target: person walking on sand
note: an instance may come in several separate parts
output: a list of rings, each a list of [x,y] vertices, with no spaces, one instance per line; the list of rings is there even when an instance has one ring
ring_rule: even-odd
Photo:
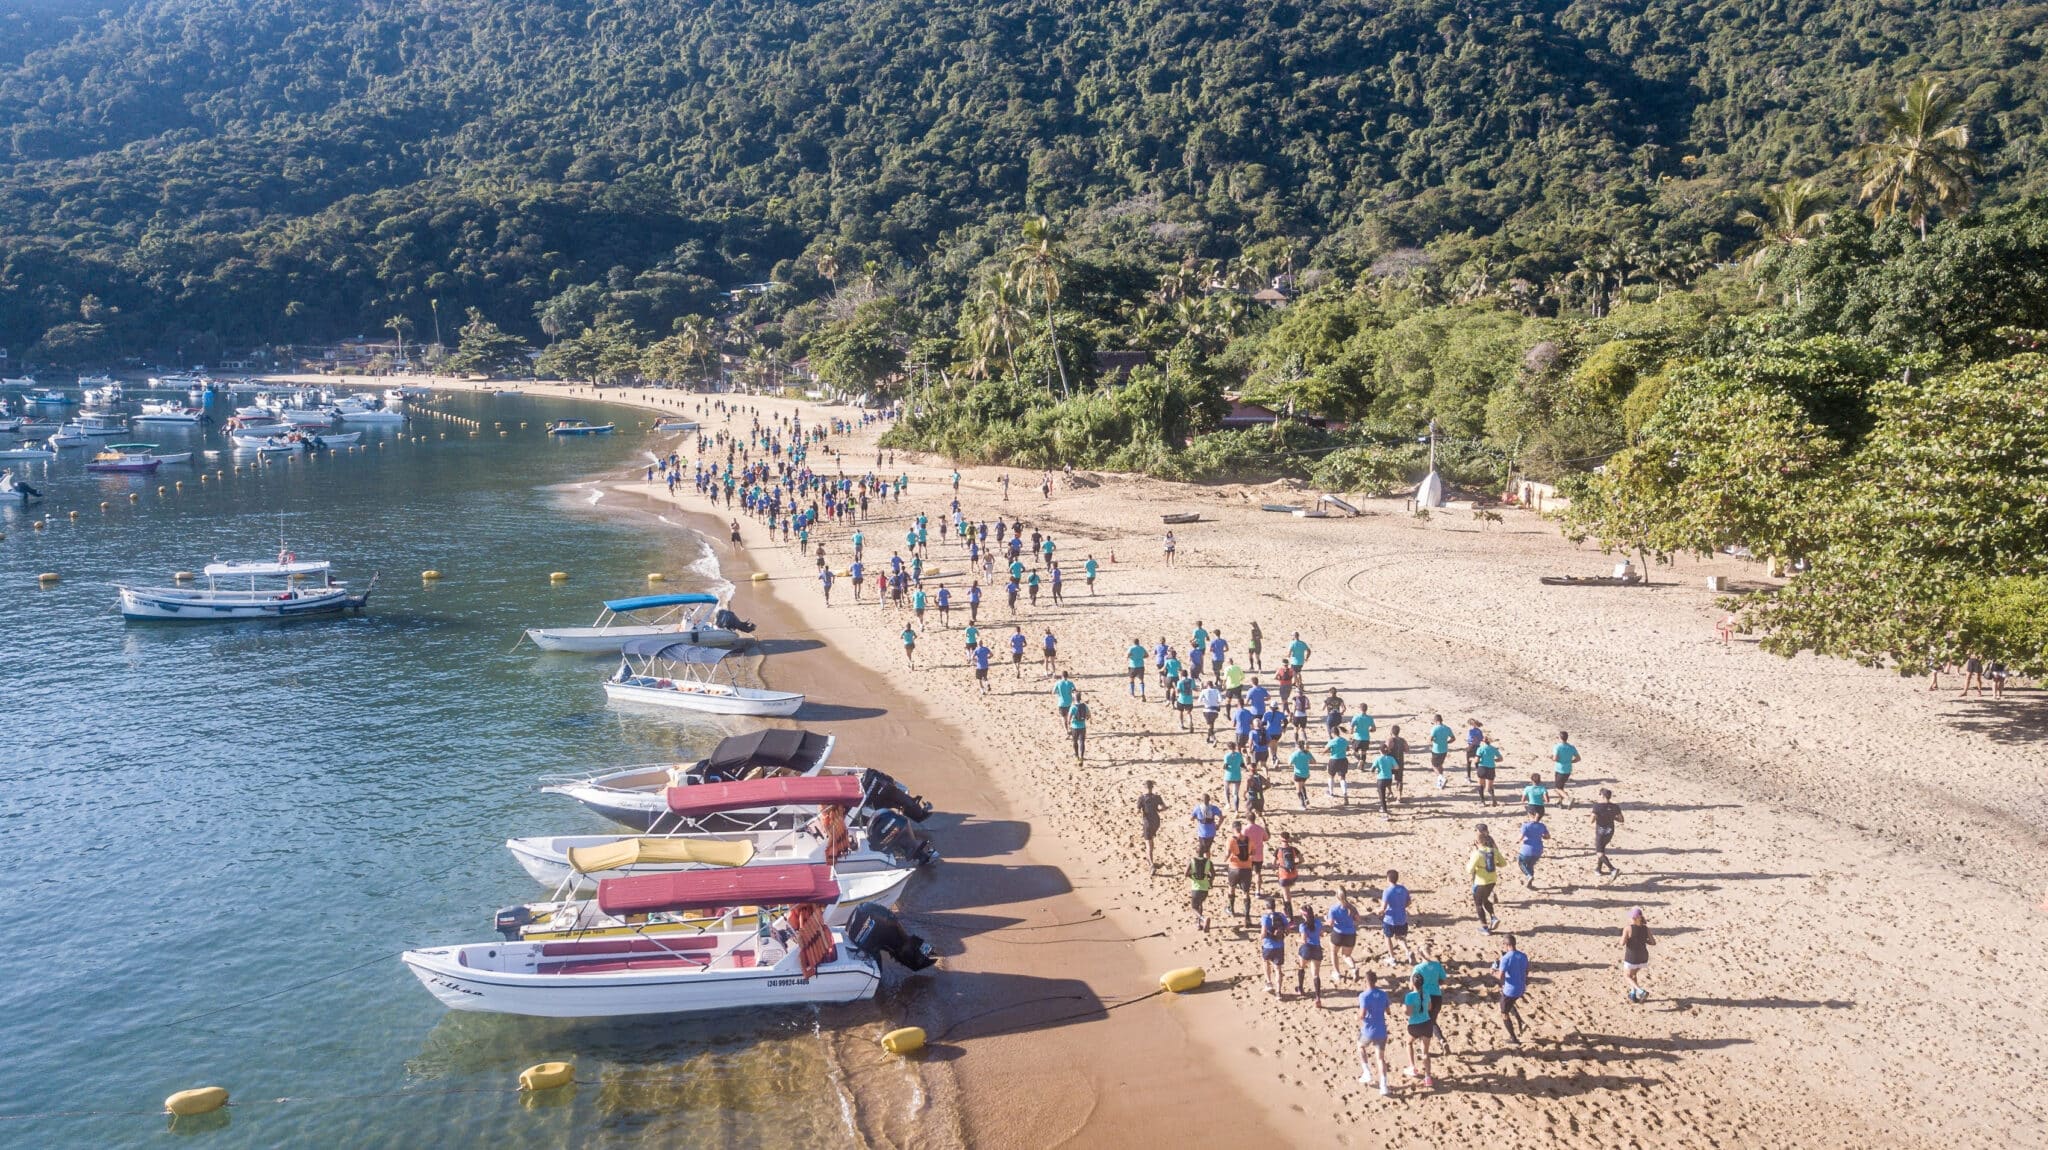
[[[1498,926],[1498,917],[1495,908],[1500,854],[1488,828],[1483,824],[1475,827],[1474,847],[1466,862],[1466,870],[1470,877],[1472,901],[1482,933],[1489,933]]]
[[[1263,645],[1263,635],[1259,624],[1255,621],[1249,624],[1249,637],[1246,650],[1247,660],[1247,669],[1252,672],[1262,671],[1261,660]]]
[[[1225,846],[1225,861],[1228,874],[1227,913],[1236,913],[1238,896],[1241,891],[1244,899],[1243,922],[1246,927],[1250,926],[1251,920],[1253,889],[1252,841],[1245,835],[1245,822],[1239,821],[1234,824],[1233,834]]]
[[[1265,899],[1266,909],[1260,920],[1260,941],[1265,987],[1276,997],[1284,997],[1284,970],[1285,946],[1291,924],[1289,917],[1279,909],[1275,896],[1269,895]]]
[[[1552,756],[1554,765],[1552,789],[1560,802],[1567,807],[1572,805],[1571,797],[1567,789],[1574,765],[1581,759],[1579,750],[1569,741],[1569,732],[1560,731]]]
[[[1211,854],[1222,817],[1222,810],[1213,802],[1211,794],[1205,792],[1193,810],[1190,817],[1195,826],[1195,849],[1198,854],[1205,856]]]
[[[1345,888],[1339,887],[1327,915],[1332,951],[1333,972],[1339,981],[1347,981],[1356,977],[1359,967],[1354,954],[1357,937],[1358,913]]]
[[[992,651],[983,643],[977,641],[970,653],[970,658],[979,693],[986,695],[990,693],[989,674]]]
[[[1398,870],[1389,870],[1386,875],[1388,884],[1381,894],[1379,913],[1383,935],[1387,948],[1387,964],[1398,969],[1394,951],[1397,940],[1410,962],[1414,961],[1415,953],[1407,940],[1412,893],[1400,883]]]
[[[911,669],[915,669],[915,660],[914,655],[916,643],[916,631],[907,625],[901,633],[901,637],[905,651],[907,664]]]
[[[1296,968],[1296,991],[1298,995],[1304,992],[1304,974],[1309,976],[1315,1005],[1320,1008],[1322,992],[1321,978],[1324,953],[1323,939],[1326,923],[1313,905],[1305,901],[1296,919],[1296,926],[1301,939],[1297,952],[1298,964]]]
[[[942,586],[938,589],[936,597],[936,605],[941,622],[942,629],[950,629],[950,621],[951,595],[948,588]]]
[[[1206,743],[1213,746],[1216,741],[1216,725],[1221,713],[1223,702],[1223,695],[1217,681],[1213,679],[1200,691],[1199,700],[1207,726]]]
[[[1501,1015],[1510,1043],[1520,1045],[1518,1027],[1523,1021],[1519,1013],[1519,1004],[1526,992],[1530,963],[1527,955],[1518,949],[1516,935],[1505,935],[1505,949],[1493,965],[1499,979]]]
[[[912,593],[912,608],[918,629],[923,630],[925,626],[925,615],[928,603],[927,593],[920,587]]]
[[[1302,861],[1300,849],[1294,842],[1291,833],[1281,832],[1280,844],[1275,853],[1277,877],[1282,899],[1290,906],[1293,888],[1298,880]]]
[[[1223,756],[1224,784],[1224,798],[1234,813],[1241,808],[1242,802],[1245,755],[1233,747]]]
[[[1086,738],[1089,715],[1089,708],[1081,695],[1077,693],[1068,720],[1070,735],[1076,757],[1077,765],[1085,765]]]
[[[1312,652],[1310,646],[1301,637],[1300,632],[1295,632],[1288,649],[1287,664],[1298,678],[1303,671],[1307,660]]]
[[[1600,788],[1599,799],[1591,808],[1591,818],[1594,828],[1594,852],[1596,856],[1596,876],[1619,876],[1619,868],[1608,858],[1608,851],[1618,827],[1624,820],[1620,806],[1613,801],[1611,788]]]
[[[1649,962],[1649,949],[1655,942],[1642,909],[1634,908],[1622,933],[1623,954],[1622,967],[1625,979],[1625,997],[1630,1003],[1641,1003],[1647,1001],[1650,992],[1641,983],[1642,974]]]
[[[1326,738],[1339,734],[1345,726],[1345,704],[1336,687],[1333,685],[1322,701],[1322,708]]]
[[[1533,772],[1530,776],[1530,784],[1522,789],[1526,815],[1539,820],[1547,813],[1548,790],[1543,786],[1541,775]]]
[[[1474,780],[1473,772],[1477,753],[1484,740],[1485,733],[1478,719],[1468,719],[1468,725],[1465,735],[1465,771],[1468,783]]]
[[[1255,758],[1245,782],[1245,806],[1249,815],[1262,816],[1265,812],[1265,795],[1270,784],[1262,769],[1262,763]]]
[[[1209,921],[1204,908],[1213,884],[1213,864],[1206,856],[1198,855],[1191,860],[1185,873],[1189,882],[1191,907],[1199,930],[1206,932],[1209,928]]]
[[[1342,732],[1340,712],[1340,725],[1330,732],[1330,737],[1325,745],[1325,750],[1328,757],[1326,769],[1326,797],[1338,797],[1342,805],[1348,806],[1348,779],[1350,742]]]
[[[1248,812],[1244,834],[1250,846],[1253,883],[1255,888],[1263,890],[1263,869],[1266,847],[1270,837],[1268,828],[1261,820],[1262,812]]]
[[[1435,1026],[1429,1012],[1429,1000],[1421,976],[1411,976],[1410,989],[1403,999],[1407,1025],[1409,1064],[1406,1073],[1411,1078],[1417,1079],[1424,1089],[1433,1089],[1434,1083],[1431,1073],[1429,1041]]]
[[[1142,643],[1134,637],[1126,651],[1127,665],[1127,695],[1141,699],[1145,699],[1146,652]]]
[[[1042,641],[1043,668],[1046,673],[1045,677],[1050,677],[1056,669],[1057,661],[1056,653],[1057,649],[1057,640],[1052,628],[1046,628]]]
[[[1401,734],[1401,726],[1395,725],[1390,728],[1389,736],[1382,743],[1385,753],[1393,759],[1393,787],[1398,801],[1405,803],[1405,762],[1409,744]]]
[[[1173,532],[1167,531],[1164,538],[1164,555],[1166,566],[1174,566],[1177,543]]]
[[[819,567],[818,575],[822,588],[824,601],[827,607],[831,607],[831,594],[834,576],[833,571],[828,567]]]
[[[1011,650],[1014,678],[1021,679],[1021,668],[1024,651],[1028,643],[1026,636],[1022,632],[1021,625],[1013,626],[1013,634],[1007,638]]]
[[[1062,723],[1067,719],[1078,689],[1071,676],[1071,672],[1063,670],[1054,685],[1057,710]]]
[[[1190,675],[1183,672],[1175,685],[1174,704],[1181,730],[1191,732],[1195,730],[1193,713],[1196,697],[1196,680]]]
[[[1397,770],[1397,760],[1384,750],[1372,760],[1372,764],[1379,806],[1382,814],[1383,821],[1391,821],[1391,809],[1389,805],[1389,797],[1394,787]]]
[[[1138,796],[1136,803],[1140,818],[1140,830],[1146,853],[1148,874],[1156,873],[1154,846],[1156,836],[1161,827],[1165,800],[1155,790],[1155,780],[1146,780],[1143,793]]]
[[[1368,970],[1365,975],[1366,988],[1358,997],[1360,1017],[1360,1051],[1361,1071],[1359,1082],[1370,1083],[1376,1074],[1379,1095],[1389,1096],[1386,1048],[1389,1035],[1386,1015],[1391,1003],[1389,996],[1379,985],[1378,973]]]
[[[1517,859],[1518,867],[1524,877],[1525,888],[1533,891],[1535,887],[1535,872],[1544,850],[1544,844],[1549,832],[1540,815],[1529,818],[1522,826],[1519,833],[1520,843]]]
[[[1300,809],[1304,811],[1309,810],[1308,786],[1314,762],[1312,755],[1304,748],[1297,748],[1292,754],[1289,759]]]
[[[1083,567],[1085,583],[1091,596],[1096,594],[1095,584],[1099,569],[1099,564],[1092,554],[1086,557]]]

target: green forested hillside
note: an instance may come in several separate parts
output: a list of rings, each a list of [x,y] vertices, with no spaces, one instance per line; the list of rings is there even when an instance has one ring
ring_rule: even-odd
[[[1733,217],[1766,182],[1821,169],[1873,128],[1870,106],[1911,74],[1941,73],[1966,96],[1988,202],[2041,188],[2043,8],[1954,0],[1646,0],[1622,3],[1135,0],[1075,6],[1044,0],[741,0],[337,2],[326,0],[155,0],[81,16],[47,0],[0,18],[0,343],[22,355],[57,359],[322,337],[473,306],[504,327],[539,336],[538,304],[588,284],[606,295],[601,309],[650,339],[711,306],[715,288],[776,275],[798,285],[777,308],[875,271],[920,307],[967,286],[972,268],[1014,231],[1016,213],[1039,212],[1155,272],[1186,256],[1352,274],[1391,259],[1438,283],[1518,284],[1536,311],[1600,310],[1605,293],[1586,265],[1620,258],[1673,284],[1734,253],[1744,238]]]

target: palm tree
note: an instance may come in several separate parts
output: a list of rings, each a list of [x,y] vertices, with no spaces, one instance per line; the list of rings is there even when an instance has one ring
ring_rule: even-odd
[[[1011,279],[1006,276],[993,276],[977,295],[977,304],[982,313],[977,330],[976,360],[979,373],[984,376],[997,356],[997,349],[1000,344],[1002,362],[1014,371],[1014,341],[1026,317]]]
[[[384,326],[388,329],[393,331],[397,348],[397,358],[401,361],[405,359],[404,346],[405,332],[412,329],[413,324],[410,319],[402,315],[397,315],[386,320]]]
[[[819,256],[817,263],[818,273],[828,279],[836,293],[837,287],[837,280],[840,270],[839,262],[835,254],[827,253]]]
[[[1944,92],[1944,82],[1924,75],[1909,82],[1896,104],[1885,104],[1878,109],[1884,121],[1884,138],[1854,149],[1849,159],[1859,167],[1862,180],[1861,199],[1869,203],[1873,218],[1880,222],[1895,211],[1908,211],[1924,241],[1931,207],[1953,214],[1968,207],[1972,197],[1968,179],[1976,170],[1977,155],[1969,148],[1970,134],[1967,125],[1953,123],[1962,105],[1962,96]]]
[[[1059,376],[1063,400],[1071,395],[1057,338],[1054,309],[1061,292],[1067,259],[1060,247],[1061,233],[1044,215],[1025,220],[1023,227],[1023,240],[1011,253],[1010,275],[1020,298],[1031,303],[1044,303],[1048,333]]]

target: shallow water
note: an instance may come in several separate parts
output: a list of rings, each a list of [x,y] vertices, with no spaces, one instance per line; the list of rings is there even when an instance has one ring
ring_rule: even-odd
[[[207,1145],[845,1145],[856,1125],[837,1046],[876,1021],[868,1007],[707,1021],[571,1022],[446,1013],[395,958],[404,947],[490,938],[495,907],[541,895],[501,846],[507,836],[614,830],[572,802],[534,792],[539,775],[697,756],[728,729],[703,721],[608,710],[599,684],[608,662],[512,648],[523,626],[588,623],[603,598],[645,592],[645,573],[663,571],[677,591],[716,583],[716,562],[700,537],[641,513],[610,510],[591,482],[677,443],[637,429],[646,413],[507,395],[438,399],[433,407],[483,422],[479,437],[457,422],[416,415],[411,443],[396,429],[369,429],[359,452],[235,466],[232,451],[143,478],[89,476],[77,451],[52,464],[12,464],[46,499],[0,505],[0,654],[7,696],[0,723],[0,865],[13,882],[13,928],[0,956],[0,1059],[18,1085],[0,1100],[0,1144],[31,1146],[125,1145],[205,1131]],[[367,616],[342,620],[193,626],[124,623],[112,609],[114,580],[157,582],[215,559],[270,559],[281,529],[298,556],[333,560],[342,579],[378,580]],[[207,1083],[231,1088],[232,1112],[168,1130],[156,1110],[169,1092]],[[575,1059],[580,1086],[558,1099],[523,1100],[512,1090],[519,1068],[554,1057]],[[597,413],[622,425],[614,437],[549,441],[544,420]],[[226,441],[202,432],[156,430],[133,438],[219,450]]]

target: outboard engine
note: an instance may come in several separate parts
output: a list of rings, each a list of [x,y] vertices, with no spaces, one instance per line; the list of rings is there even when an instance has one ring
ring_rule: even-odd
[[[716,628],[734,631],[740,633],[750,634],[756,629],[755,624],[741,619],[729,609],[723,607],[714,615],[713,624]]]
[[[522,936],[522,928],[533,923],[535,919],[530,907],[526,905],[517,905],[498,910],[495,921],[496,929],[509,941],[519,941]]]
[[[920,796],[912,795],[890,776],[877,770],[868,769],[863,772],[862,784],[867,806],[880,810],[892,810],[900,812],[912,821],[922,823],[931,815],[933,807]]]
[[[885,954],[908,971],[915,972],[933,966],[935,959],[928,943],[904,929],[893,912],[880,904],[871,902],[859,905],[852,913],[843,932],[847,943],[855,950],[871,958]]]
[[[896,810],[878,811],[867,824],[866,837],[870,849],[886,854],[900,862],[908,859],[920,867],[937,861],[938,856],[932,844],[913,830],[907,818]]]

